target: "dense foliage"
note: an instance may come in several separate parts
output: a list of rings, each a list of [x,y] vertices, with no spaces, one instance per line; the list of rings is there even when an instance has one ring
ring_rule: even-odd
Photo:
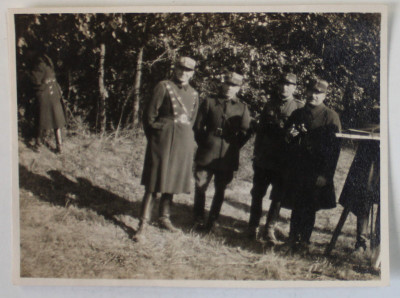
[[[138,116],[134,107],[137,99],[142,103],[148,99],[156,82],[170,75],[172,62],[179,55],[188,55],[199,61],[192,84],[204,98],[216,92],[223,73],[229,69],[245,75],[246,83],[241,92],[242,99],[247,102],[253,114],[257,115],[265,100],[261,93],[272,94],[281,71],[294,70],[299,76],[298,97],[304,99],[304,86],[310,78],[319,75],[331,82],[327,103],[340,114],[345,127],[360,125],[361,116],[380,101],[380,15],[371,13],[173,13],[150,13],[144,14],[126,13],[122,14],[21,14],[15,16],[18,78],[18,102],[21,113],[28,117],[32,100],[32,94],[25,76],[29,63],[26,53],[30,49],[46,53],[53,59],[60,84],[64,92],[65,101],[75,120],[93,129],[99,129],[102,124],[99,120],[100,98],[99,80],[103,80],[107,93],[105,105],[107,120],[107,129],[112,130],[121,127],[129,127]],[[104,77],[99,79],[100,45],[105,45]]]

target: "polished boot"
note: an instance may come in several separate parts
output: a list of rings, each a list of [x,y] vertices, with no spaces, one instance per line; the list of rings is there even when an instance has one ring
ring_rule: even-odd
[[[196,188],[195,190],[194,203],[194,207],[193,212],[194,218],[193,229],[196,230],[200,230],[204,228],[204,219],[205,199],[205,192],[201,190]]]
[[[138,241],[142,240],[146,232],[148,225],[150,221],[154,202],[156,195],[151,193],[146,192],[143,198],[141,209],[139,224],[136,234],[134,236],[134,240]]]
[[[160,228],[167,230],[171,232],[178,232],[179,230],[175,228],[172,224],[170,220],[170,209],[172,202],[173,195],[171,194],[163,194],[161,197],[160,201],[159,210],[159,224]]]
[[[223,203],[225,191],[224,187],[217,188],[217,186],[215,192],[213,199],[207,223],[205,227],[205,231],[208,232],[212,232],[213,228],[215,227],[215,223],[217,220],[219,216],[221,208]]]

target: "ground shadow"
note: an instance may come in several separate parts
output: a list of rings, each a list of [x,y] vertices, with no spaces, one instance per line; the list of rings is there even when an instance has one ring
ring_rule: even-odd
[[[115,194],[94,185],[88,180],[84,178],[77,178],[75,182],[69,179],[58,171],[52,170],[48,172],[50,178],[30,172],[24,165],[19,165],[19,178],[20,187],[30,191],[43,201],[60,206],[67,207],[71,204],[79,208],[85,208],[93,210],[99,215],[112,222],[123,230],[131,237],[135,234],[135,230],[116,218],[117,215],[128,215],[136,217],[138,216],[140,205],[138,202],[132,202]]]
[[[135,235],[136,231],[117,218],[118,215],[127,215],[135,218],[139,218],[140,208],[141,202],[137,201],[132,202],[109,191],[94,185],[87,178],[79,177],[74,181],[68,178],[59,171],[55,170],[47,171],[50,178],[31,172],[24,165],[19,165],[20,187],[30,191],[43,201],[60,206],[67,207],[71,204],[79,208],[86,208],[94,211],[120,228],[131,238]],[[246,230],[248,223],[230,216],[220,215],[218,220],[219,226],[213,237],[221,240],[226,245],[231,247],[238,248],[260,254],[265,253],[265,246],[261,243],[246,238],[244,231]],[[174,225],[185,233],[191,233],[193,221],[192,214],[192,206],[174,202],[172,209],[172,221]],[[157,199],[154,205],[152,217],[153,221],[157,218],[159,199]],[[235,207],[242,208],[244,204],[238,203]],[[230,199],[226,200],[231,204],[237,203]]]

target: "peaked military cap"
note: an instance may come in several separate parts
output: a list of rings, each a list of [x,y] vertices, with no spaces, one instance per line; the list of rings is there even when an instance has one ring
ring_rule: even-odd
[[[189,57],[179,57],[177,60],[176,65],[177,65],[186,69],[193,70],[195,69],[196,61],[193,59]]]
[[[309,89],[312,90],[317,91],[319,93],[326,93],[329,85],[327,81],[320,79],[318,79],[314,81],[309,85]]]
[[[243,83],[243,76],[238,74],[234,72],[229,72],[229,73],[225,75],[225,77],[224,82],[230,84],[236,85],[237,86],[241,86]]]
[[[293,73],[286,73],[282,75],[280,82],[283,83],[287,83],[296,85],[297,83],[297,76]]]

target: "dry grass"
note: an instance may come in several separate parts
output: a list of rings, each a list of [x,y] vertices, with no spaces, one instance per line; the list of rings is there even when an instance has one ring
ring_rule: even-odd
[[[133,136],[123,132],[118,139],[111,137],[102,139],[86,134],[76,134],[67,138],[64,153],[59,156],[47,149],[36,154],[21,141],[19,145],[20,183],[21,276],[26,277],[148,279],[276,280],[355,280],[378,279],[380,275],[369,271],[367,259],[354,257],[350,253],[355,241],[355,218],[351,215],[344,228],[332,257],[323,257],[323,252],[342,211],[341,207],[331,210],[319,212],[316,227],[312,237],[313,244],[309,256],[287,255],[283,249],[273,249],[245,239],[243,235],[249,216],[250,194],[252,175],[251,161],[252,141],[247,144],[243,150],[241,167],[229,188],[221,213],[220,226],[214,235],[203,235],[190,231],[191,221],[192,195],[179,195],[175,197],[172,220],[182,231],[176,235],[151,226],[147,237],[143,242],[137,243],[131,240],[138,223],[139,210],[143,189],[139,184],[145,147],[144,135]],[[339,192],[342,186],[353,155],[352,149],[342,151],[335,181]],[[283,209],[279,226],[288,233],[289,211]],[[213,188],[207,192],[207,210],[210,206]],[[265,199],[263,222],[270,201]]]

